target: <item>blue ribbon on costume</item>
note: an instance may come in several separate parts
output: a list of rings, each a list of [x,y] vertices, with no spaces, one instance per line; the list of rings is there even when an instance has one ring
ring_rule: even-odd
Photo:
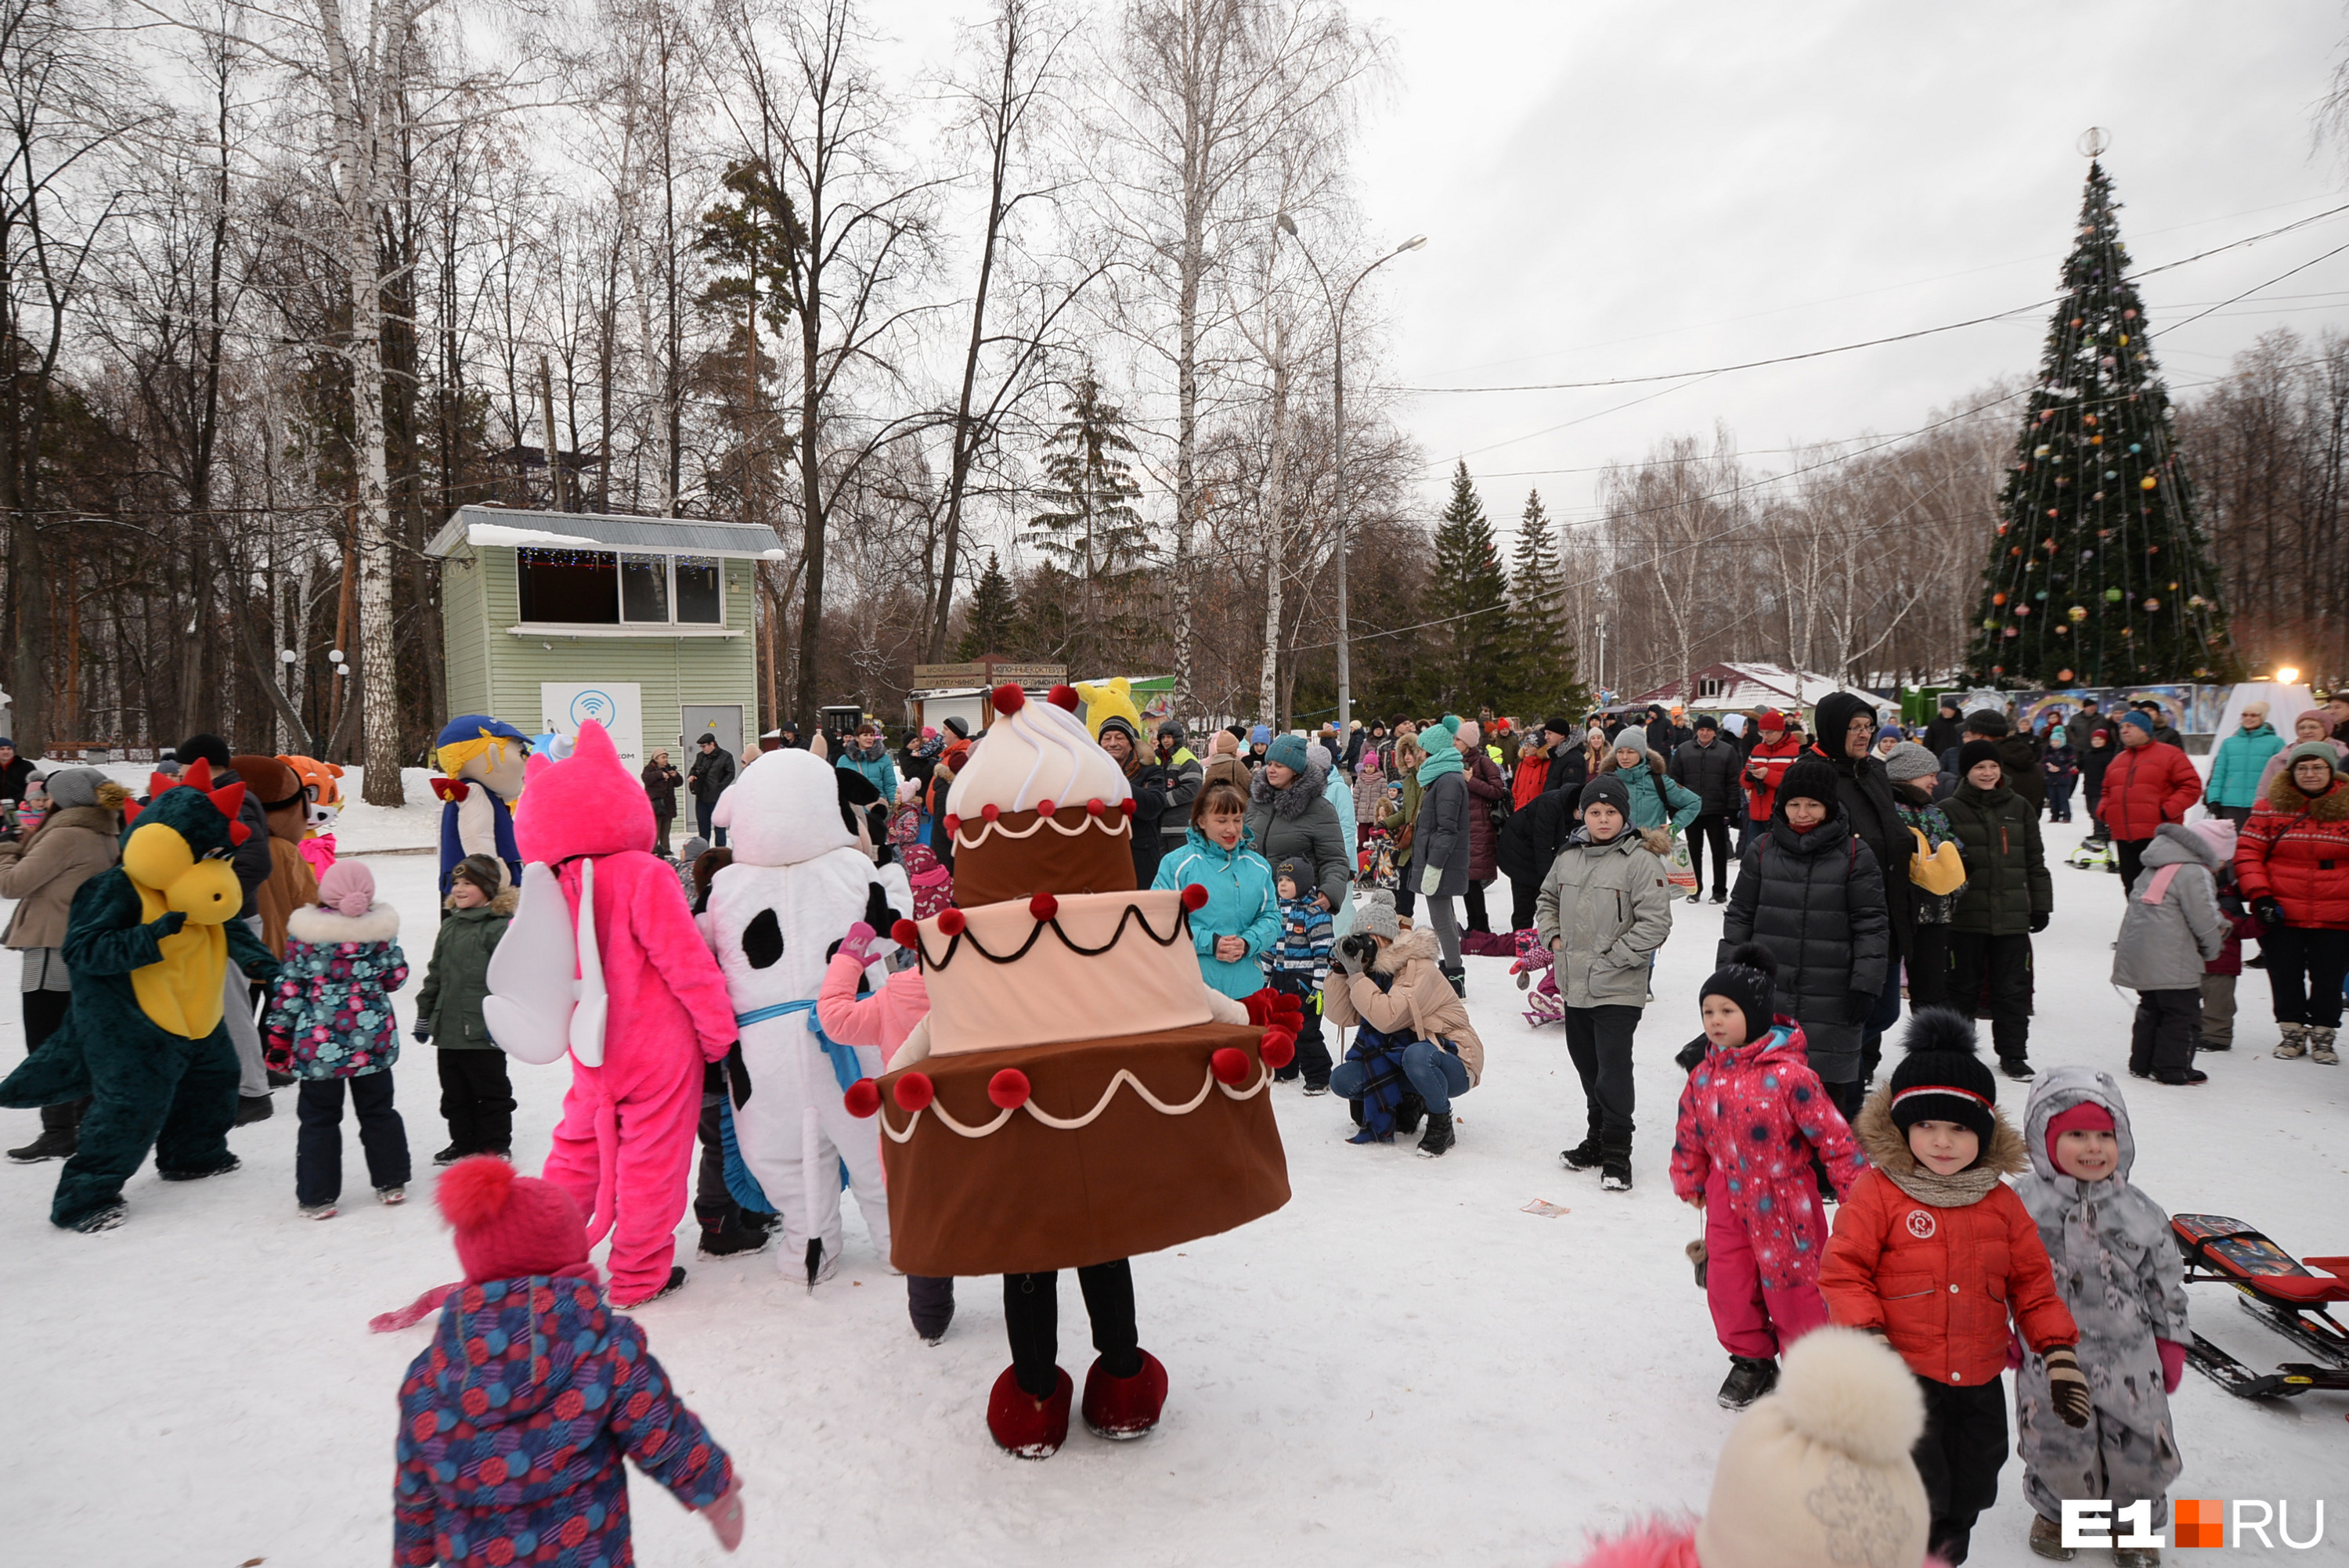
[[[844,1092],[865,1076],[854,1047],[832,1040],[822,1029],[815,1012],[814,1000],[799,1000],[763,1006],[735,1016],[738,1029],[797,1013],[806,1014],[806,1026],[828,1055],[840,1089]]]
[[[729,1194],[739,1206],[761,1213],[775,1213],[776,1206],[768,1200],[761,1186],[740,1155],[734,1121],[730,1096],[720,1095],[720,1141],[723,1158],[724,1183]]]

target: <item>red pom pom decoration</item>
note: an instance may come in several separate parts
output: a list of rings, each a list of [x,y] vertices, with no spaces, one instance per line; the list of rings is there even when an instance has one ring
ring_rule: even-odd
[[[1250,1025],[1261,1026],[1268,1022],[1276,995],[1268,986],[1242,999]]]
[[[1057,899],[1050,892],[1040,892],[1030,899],[1029,908],[1032,918],[1040,923],[1053,921],[1057,913]]]
[[[1130,796],[1121,802],[1121,810],[1126,818],[1131,819],[1136,814],[1137,803],[1135,799]]]
[[[994,689],[990,696],[991,705],[997,713],[1007,715],[1016,713],[1026,704],[1026,694],[1017,684],[1007,683]]]
[[[1266,1064],[1277,1070],[1287,1068],[1294,1059],[1296,1055],[1294,1037],[1284,1032],[1268,1032],[1263,1037],[1260,1046],[1260,1055]]]
[[[901,946],[910,949],[917,947],[919,934],[916,923],[910,919],[901,918],[894,923],[891,931],[892,939]]]
[[[1238,1085],[1249,1076],[1250,1065],[1247,1055],[1236,1047],[1220,1047],[1213,1053],[1210,1059],[1210,1067],[1215,1077],[1226,1085]]]
[[[880,1107],[880,1097],[877,1080],[870,1078],[861,1078],[843,1093],[843,1106],[852,1115],[861,1119],[869,1118],[876,1114]]]
[[[899,1078],[894,1088],[894,1097],[900,1108],[911,1114],[927,1108],[934,1100],[936,1092],[934,1081],[926,1074],[916,1071],[909,1071]]]
[[[988,1083],[988,1092],[989,1099],[1000,1109],[1013,1109],[1026,1103],[1031,1096],[1031,1085],[1027,1074],[1016,1068],[1006,1068],[994,1074]]]
[[[937,917],[939,930],[949,937],[958,935],[967,928],[967,919],[963,912],[952,905],[940,912]]]
[[[1040,818],[1048,818],[1053,816],[1057,810],[1057,803],[1050,799],[1041,799],[1037,802],[1034,808]]]
[[[1085,809],[1090,815],[1097,818],[1102,815],[1107,809],[1105,802],[1097,798],[1088,799]]]
[[[1052,686],[1048,692],[1048,700],[1064,710],[1073,713],[1079,706],[1080,699],[1077,693],[1071,686],[1062,683]]]
[[[957,832],[960,826],[960,820],[957,814],[948,812],[944,819],[944,823],[950,835]]]
[[[1182,890],[1181,900],[1184,908],[1194,913],[1204,907],[1209,898],[1208,891],[1201,884],[1190,883]]]
[[[1276,994],[1270,1005],[1271,1011],[1274,1016],[1301,1020],[1303,1014],[1301,1000],[1294,995]]]
[[[981,816],[983,820],[989,823],[997,821],[1000,815],[1000,808],[992,802],[982,806]]]

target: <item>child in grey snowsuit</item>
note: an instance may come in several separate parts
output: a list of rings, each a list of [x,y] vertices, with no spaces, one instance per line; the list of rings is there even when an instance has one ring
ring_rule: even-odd
[[[2015,1191],[2035,1222],[2054,1266],[2057,1287],[2079,1328],[2078,1360],[2088,1372],[2093,1413],[2084,1428],[2065,1426],[2051,1401],[2047,1377],[2035,1358],[2027,1358],[2017,1377],[2015,1398],[2026,1497],[2035,1511],[2031,1545],[2043,1555],[2060,1556],[2061,1506],[2066,1498],[2108,1500],[2116,1509],[2150,1500],[2157,1531],[2167,1523],[2166,1489],[2182,1469],[2167,1401],[2182,1375],[2190,1332],[2179,1256],[2171,1243],[2167,1210],[2128,1182],[2135,1148],[2127,1107],[2112,1077],[2086,1068],[2070,1065],[2044,1072],[2033,1085],[2023,1119],[2032,1171],[2016,1181]]]
[[[2193,1067],[2206,965],[2220,954],[2230,929],[2218,902],[2217,873],[2232,861],[2235,825],[2220,817],[2189,825],[2163,823],[2142,856],[2145,872],[2127,891],[2127,905],[2116,945],[2111,981],[2140,994],[2132,1030],[2129,1072],[2172,1086],[2197,1084],[2208,1077]]]

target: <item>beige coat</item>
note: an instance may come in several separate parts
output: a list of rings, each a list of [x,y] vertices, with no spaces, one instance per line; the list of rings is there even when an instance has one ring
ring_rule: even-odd
[[[89,878],[112,867],[119,860],[117,813],[103,807],[66,807],[52,812],[28,839],[0,843],[0,895],[19,901],[0,944],[21,950],[62,947],[73,896]]]
[[[1485,1051],[1469,1019],[1464,1003],[1441,971],[1438,944],[1432,927],[1420,926],[1405,932],[1384,949],[1373,968],[1395,977],[1384,992],[1367,975],[1350,975],[1333,967],[1324,989],[1325,1018],[1340,1027],[1365,1022],[1382,1032],[1413,1033],[1430,1040],[1440,1038],[1454,1043],[1474,1087],[1480,1079]]]

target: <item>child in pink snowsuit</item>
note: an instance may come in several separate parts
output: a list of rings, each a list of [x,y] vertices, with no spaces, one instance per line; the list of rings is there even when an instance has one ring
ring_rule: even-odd
[[[543,1173],[594,1217],[590,1234],[610,1232],[611,1298],[618,1306],[633,1306],[682,1284],[685,1270],[673,1264],[674,1233],[685,1210],[706,1063],[723,1060],[738,1032],[725,979],[695,926],[673,866],[652,854],[656,829],[643,785],[624,768],[604,727],[592,721],[582,726],[573,756],[557,763],[533,755],[513,817],[517,846],[524,860],[554,868],[575,922],[581,898],[583,861],[594,858],[595,929],[608,1005],[601,1067],[573,1061],[573,1080]]]
[[[1681,1099],[1670,1170],[1675,1194],[1705,1212],[1705,1284],[1718,1337],[1733,1363],[1718,1398],[1723,1408],[1744,1408],[1775,1386],[1779,1352],[1828,1319],[1817,1283],[1828,1231],[1811,1161],[1816,1149],[1841,1195],[1866,1168],[1845,1121],[1808,1064],[1800,1026],[1770,1016],[1775,963],[1759,944],[1745,944],[1702,987],[1705,1055],[1693,1068]]]
[[[885,1069],[931,1007],[919,966],[895,972],[879,991],[859,997],[858,991],[879,940],[872,926],[861,921],[852,925],[829,963],[819,994],[815,1014],[826,1037],[851,1047],[871,1046],[880,1050]],[[919,1335],[932,1346],[941,1341],[954,1313],[953,1277],[907,1276],[909,1315]]]

